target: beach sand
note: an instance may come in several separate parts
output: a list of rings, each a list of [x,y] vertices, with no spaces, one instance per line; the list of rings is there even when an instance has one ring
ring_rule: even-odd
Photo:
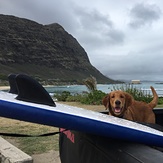
[[[10,86],[0,86],[0,90],[9,90],[10,88]]]

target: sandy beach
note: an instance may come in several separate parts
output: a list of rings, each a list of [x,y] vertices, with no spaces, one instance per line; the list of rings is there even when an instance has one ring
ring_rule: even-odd
[[[0,90],[9,90],[10,88],[10,86],[0,86]]]

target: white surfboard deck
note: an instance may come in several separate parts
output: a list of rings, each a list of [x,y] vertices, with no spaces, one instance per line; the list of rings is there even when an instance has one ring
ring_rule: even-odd
[[[56,103],[56,107],[28,102],[21,101],[15,99],[16,95],[6,92],[0,91],[0,116],[3,117],[15,119],[29,122],[41,124],[51,126],[64,128],[83,132],[112,138],[130,141],[140,143],[146,144],[150,145],[163,147],[163,132],[157,130],[137,123],[119,118],[111,116],[97,112],[88,110],[81,108],[66,105],[62,104]]]

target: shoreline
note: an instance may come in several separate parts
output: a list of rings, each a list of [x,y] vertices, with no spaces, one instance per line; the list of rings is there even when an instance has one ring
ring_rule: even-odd
[[[10,88],[10,86],[0,86],[0,91],[5,90],[9,90]],[[53,87],[55,85],[43,85],[44,88]]]
[[[5,90],[9,90],[10,88],[10,86],[0,86],[0,91]]]

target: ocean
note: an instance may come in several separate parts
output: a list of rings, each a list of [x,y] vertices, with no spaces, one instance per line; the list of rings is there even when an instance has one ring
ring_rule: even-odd
[[[78,94],[76,93],[80,94],[80,93],[88,91],[87,87],[84,85],[66,85],[62,86],[49,86],[44,88],[51,94],[60,93],[64,91],[68,91],[72,94]],[[156,91],[159,96],[163,96],[163,82],[162,84],[158,82],[141,82],[141,84],[132,84],[133,87],[145,91],[145,93],[150,93],[151,95],[151,91],[150,86],[153,86],[154,87]],[[123,86],[124,88],[126,85],[128,86],[129,84],[97,84],[97,89],[102,91],[106,93],[108,93],[113,90],[114,86],[116,88],[119,88]]]

